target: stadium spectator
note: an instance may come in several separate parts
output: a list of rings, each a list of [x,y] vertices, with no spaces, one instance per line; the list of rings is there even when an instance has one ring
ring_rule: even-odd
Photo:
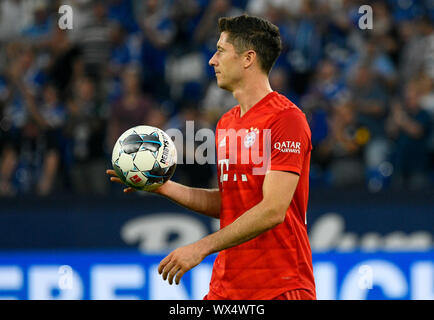
[[[0,39],[6,41],[13,41],[20,37],[23,30],[29,26],[33,20],[34,5],[38,5],[38,1],[30,0],[4,0],[0,2]]]
[[[80,32],[80,37],[79,44],[82,51],[84,61],[88,74],[93,77],[98,85],[100,81],[105,73],[105,69],[110,57],[110,23],[107,17],[107,8],[103,1],[97,0],[92,4],[92,17],[89,22]]]
[[[368,136],[364,152],[364,161],[369,179],[377,171],[379,166],[387,159],[389,150],[389,143],[384,132],[385,121],[388,112],[387,105],[388,107],[387,93],[382,84],[375,75],[370,64],[363,64],[356,67],[353,77],[350,81],[351,100],[354,104],[358,124],[365,129]]]
[[[14,186],[14,176],[18,165],[29,166],[33,165],[35,158],[31,155],[37,146],[37,140],[42,119],[36,104],[36,95],[43,81],[43,77],[41,72],[36,65],[34,52],[30,46],[23,45],[16,43],[11,43],[7,48],[7,61],[10,65],[6,77],[6,82],[8,85],[7,95],[4,101],[4,106],[2,124],[2,135],[4,135],[4,144],[2,152],[2,161],[0,165],[0,194],[5,195],[13,195],[16,191],[17,187],[23,187],[27,191],[31,186],[28,181],[19,185],[21,181],[17,181]],[[26,157],[22,156],[25,152]],[[29,177],[26,173],[25,178]]]
[[[214,77],[214,72],[207,62],[212,56],[215,50],[215,45],[218,39],[218,30],[216,30],[215,26],[219,17],[224,16],[236,16],[242,13],[241,9],[233,5],[231,0],[212,0],[203,9],[203,11],[193,36],[194,41],[194,45],[198,46],[201,52],[203,58],[202,65],[202,69],[207,71],[207,74],[210,80]]]
[[[61,165],[61,158],[64,151],[63,147],[65,141],[63,135],[62,128],[64,124],[66,114],[65,107],[60,101],[56,86],[52,84],[46,84],[43,89],[42,98],[40,102],[41,125],[41,131],[43,142],[41,175],[38,178],[38,182],[36,191],[39,195],[44,196],[49,195],[53,190],[54,183],[62,181],[59,177],[55,177],[59,174],[59,169]],[[58,189],[62,189],[61,185]]]
[[[71,157],[69,158],[68,169],[72,185],[74,191],[80,194],[87,193],[103,193],[107,192],[107,183],[99,179],[90,179],[88,178],[102,172],[103,174],[106,166],[104,151],[106,120],[106,113],[100,97],[98,97],[95,83],[93,79],[89,77],[77,78],[71,89],[71,95],[68,99],[67,104],[67,114],[65,126],[65,134],[69,140],[68,145],[68,152]]]
[[[188,184],[197,187],[206,187],[213,183],[212,179],[215,178],[213,168],[210,163],[198,164],[197,159],[196,152],[201,151],[197,148],[209,138],[201,133],[200,129],[205,128],[210,128],[211,124],[207,120],[206,111],[199,109],[198,102],[185,100],[180,108],[181,111],[175,116],[170,119],[171,127],[180,129],[183,134],[184,140],[182,144],[177,144],[177,140],[175,143],[182,154],[182,163],[178,164],[173,179],[178,182]],[[204,152],[199,154],[199,156],[207,157],[208,155],[207,150],[201,150]],[[187,147],[187,142],[191,147]],[[194,128],[194,132],[190,131]],[[190,138],[189,142],[186,141]]]
[[[151,92],[160,100],[164,99],[170,90],[165,78],[165,67],[168,53],[168,49],[172,43],[176,31],[174,24],[169,15],[169,7],[167,2],[152,0],[142,2],[146,3],[141,10],[143,12],[140,16],[140,24],[143,34],[141,49],[141,54],[142,80],[144,90]]]
[[[429,181],[426,173],[429,168],[429,156],[427,143],[432,129],[432,124],[430,116],[426,111],[421,108],[421,88],[419,84],[416,80],[412,80],[405,85],[403,96],[396,100],[393,105],[387,125],[387,129],[389,134],[394,141],[395,145],[392,161],[394,168],[393,180],[394,186],[402,188],[406,186],[412,189],[421,189],[426,187]]]
[[[137,32],[139,29],[138,23],[136,22],[134,14],[134,7],[133,0],[111,0],[107,1],[108,8],[107,13],[108,17],[111,21],[115,21],[119,23],[122,27],[128,34]]]
[[[386,86],[386,89],[393,88],[396,78],[396,71],[391,58],[387,55],[382,47],[383,45],[380,38],[373,38],[368,40],[366,44],[365,49],[361,54],[359,60],[362,64],[369,65],[372,73],[376,77],[381,81],[383,86]]]
[[[35,1],[36,5],[33,10],[33,20],[31,24],[22,30],[22,36],[24,36],[28,42],[30,41],[35,43],[39,42],[44,41],[49,37],[53,28],[54,21],[52,21],[52,18],[49,14],[49,9],[48,4],[44,1]]]
[[[206,63],[206,60],[193,42],[194,32],[201,29],[201,25],[197,26],[198,22],[199,6],[197,0],[192,0],[184,1],[176,0],[172,2],[169,13],[174,26],[174,35],[167,58],[166,65],[166,80],[171,88],[170,95],[171,99],[180,105],[184,104],[183,100],[186,96],[190,99],[194,97],[198,100],[202,95],[202,93],[205,88],[204,83],[208,80],[203,67]]]
[[[211,50],[215,49],[215,42],[218,38],[218,30],[216,30],[215,25],[219,17],[226,16],[235,16],[241,13],[240,9],[232,5],[231,0],[212,0],[206,8],[198,25],[194,37],[196,42],[203,43]]]
[[[302,8],[302,0],[287,1],[277,0],[247,0],[246,10],[249,14],[259,16],[265,16],[270,7],[274,8],[287,15],[295,17],[299,15]]]
[[[280,92],[287,97],[297,105],[299,97],[293,92],[291,87],[290,86],[290,76],[289,72],[282,67],[276,67],[271,71],[270,76],[270,84],[274,91],[276,91]]]
[[[404,21],[397,26],[399,30],[400,42],[402,46],[399,57],[399,72],[400,78],[404,81],[408,81],[424,69],[432,79],[434,76],[434,65],[433,61],[434,53],[434,37],[433,24],[432,20],[423,19],[420,21]]]
[[[62,100],[64,99],[68,89],[73,80],[74,70],[74,66],[79,58],[81,54],[79,47],[71,41],[67,33],[55,27],[51,36],[44,49],[48,52],[50,58],[46,67],[48,75],[52,84],[56,86]]]
[[[58,8],[62,5],[67,5],[72,8],[73,16],[73,26],[72,30],[68,30],[67,33],[70,39],[75,43],[79,43],[83,34],[83,29],[91,23],[93,18],[94,13],[92,12],[93,0],[60,0],[62,1],[57,1],[57,10],[55,10],[57,16]],[[56,4],[52,5],[56,6]]]
[[[130,45],[129,40],[129,36],[126,30],[122,25],[118,23],[114,23],[110,31],[110,37],[111,49],[109,62],[108,66],[109,70],[108,77],[118,79],[124,69],[128,67],[128,65],[132,64],[134,60],[134,54]]]
[[[297,22],[293,27],[293,33],[289,44],[290,49],[287,55],[287,58],[290,64],[293,80],[293,86],[296,93],[300,95],[304,93],[307,89],[309,80],[314,73],[315,75],[315,69],[322,58],[323,51],[321,38],[324,30],[324,25],[319,23],[316,9],[314,4],[309,1],[304,1],[300,13],[297,17]]]
[[[324,166],[330,173],[328,182],[333,186],[340,187],[356,186],[363,183],[364,173],[363,161],[361,157],[362,146],[358,138],[360,131],[357,121],[356,106],[348,100],[335,101],[328,118],[328,135],[317,145],[315,153],[316,160]]]
[[[206,89],[204,96],[200,104],[206,115],[207,121],[211,124],[213,129],[221,115],[222,111],[227,111],[234,106],[237,105],[237,101],[236,101],[231,93],[227,91],[220,89],[215,82],[213,83],[211,82]]]
[[[108,123],[108,147],[112,148],[120,135],[128,129],[134,126],[147,124],[150,122],[149,113],[151,109],[156,108],[156,104],[150,97],[145,95],[141,92],[140,79],[140,72],[137,68],[129,67],[122,72],[122,87],[120,96],[112,105]]]
[[[319,63],[314,76],[310,81],[309,86],[305,92],[306,95],[312,95],[316,97],[320,102],[322,100],[326,103],[330,104],[331,101],[337,99],[346,92],[346,86],[343,82],[341,78],[337,64],[333,61],[329,59],[324,59]]]

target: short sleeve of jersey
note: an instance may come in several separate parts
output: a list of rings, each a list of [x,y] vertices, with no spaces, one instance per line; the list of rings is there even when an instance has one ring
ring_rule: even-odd
[[[287,109],[279,113],[273,120],[270,126],[271,144],[270,170],[287,171],[293,172],[300,175],[302,170],[306,154],[310,152],[312,148],[311,141],[311,133],[305,116],[302,112],[291,109]]]

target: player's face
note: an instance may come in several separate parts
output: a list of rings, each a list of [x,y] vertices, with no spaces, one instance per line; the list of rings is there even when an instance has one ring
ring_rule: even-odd
[[[217,80],[217,83],[220,88],[232,91],[235,89],[235,85],[240,81],[242,73],[242,57],[235,50],[234,46],[227,41],[229,35],[225,32],[222,32],[219,39],[217,43],[217,50],[213,56],[209,61],[210,66],[214,67],[215,72]]]

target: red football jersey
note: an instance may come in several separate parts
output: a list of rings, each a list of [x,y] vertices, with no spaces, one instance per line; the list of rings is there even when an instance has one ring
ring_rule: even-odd
[[[222,251],[218,255],[214,263],[208,299],[271,299],[289,290],[298,289],[307,289],[315,294],[315,287],[312,264],[312,258],[306,224],[306,216],[308,200],[310,155],[312,150],[310,128],[302,111],[283,95],[273,91],[256,104],[240,118],[240,105],[236,106],[222,116],[216,127],[216,137],[218,180],[221,197],[220,228],[224,228],[263,199],[262,186],[267,170],[289,171],[298,174],[300,178],[291,203],[287,210],[284,222],[253,239],[242,244]]]

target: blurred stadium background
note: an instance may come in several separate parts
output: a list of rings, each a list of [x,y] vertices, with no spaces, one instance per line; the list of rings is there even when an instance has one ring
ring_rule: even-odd
[[[284,49],[270,77],[273,89],[285,94],[306,113],[312,132],[313,148],[308,222],[319,299],[434,299],[434,34],[433,30],[434,0],[347,1],[343,0],[101,0],[1,0],[0,7],[0,299],[200,299],[206,294],[214,256],[210,257],[186,275],[180,286],[170,286],[162,281],[156,271],[160,259],[173,248],[196,240],[217,229],[217,222],[194,214],[164,199],[146,194],[123,195],[120,186],[111,185],[104,172],[110,165],[111,149],[118,136],[126,129],[139,124],[149,124],[165,129],[174,128],[185,129],[186,120],[193,120],[195,129],[214,128],[219,116],[235,104],[232,95],[216,87],[213,71],[207,63],[214,51],[218,35],[216,24],[218,17],[238,15],[245,12],[267,18],[280,27]],[[214,166],[179,165],[173,179],[191,186],[214,187],[216,182]],[[73,30],[59,30],[60,5],[70,5],[73,10]],[[358,26],[361,5],[371,5],[373,13],[373,28],[365,31]]]

